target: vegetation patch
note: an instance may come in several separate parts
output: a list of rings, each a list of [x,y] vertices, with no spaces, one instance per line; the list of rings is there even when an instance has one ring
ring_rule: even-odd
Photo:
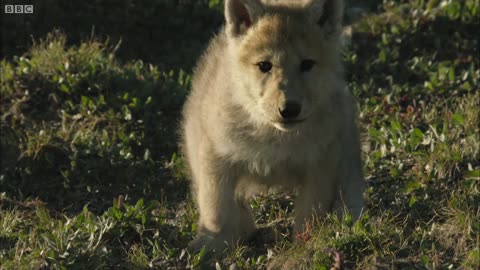
[[[338,261],[334,254],[342,254],[345,269],[478,269],[480,265],[480,88],[480,61],[478,54],[479,4],[476,0],[454,1],[397,1],[377,4],[352,24],[353,34],[344,51],[344,61],[349,87],[358,100],[359,124],[362,130],[364,170],[367,184],[367,207],[362,218],[355,222],[348,214],[341,218],[332,215],[316,221],[304,235],[292,235],[293,194],[278,194],[258,197],[250,203],[260,230],[252,240],[229,249],[221,257],[212,257],[206,250],[190,255],[185,248],[195,234],[197,213],[190,197],[185,169],[177,148],[177,130],[181,107],[190,86],[191,65],[205,44],[194,46],[195,53],[179,55],[170,67],[167,62],[151,64],[144,60],[119,60],[117,53],[129,44],[111,43],[92,37],[81,42],[69,43],[69,32],[54,31],[33,43],[24,53],[5,56],[0,64],[1,161],[0,184],[0,269],[223,269],[329,269]],[[221,18],[220,1],[209,1],[196,7]]]

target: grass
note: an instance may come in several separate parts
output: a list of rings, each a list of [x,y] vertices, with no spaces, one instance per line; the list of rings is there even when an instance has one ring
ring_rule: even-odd
[[[64,34],[55,31],[35,43],[24,55],[5,58],[0,64],[1,121],[0,226],[0,269],[246,269],[329,269],[334,262],[326,247],[343,253],[346,268],[365,269],[478,269],[480,265],[480,107],[478,41],[478,0],[460,1],[386,1],[353,24],[354,34],[343,55],[350,89],[358,99],[367,187],[367,208],[364,216],[358,221],[330,216],[313,224],[307,235],[291,236],[293,194],[277,194],[259,197],[250,203],[261,231],[251,242],[231,249],[218,258],[212,258],[204,251],[190,255],[185,248],[195,234],[197,213],[190,196],[181,158],[177,153],[175,132],[181,106],[190,86],[190,72],[179,69],[171,70],[141,61],[119,61],[116,56],[118,46],[91,38],[71,46]]]

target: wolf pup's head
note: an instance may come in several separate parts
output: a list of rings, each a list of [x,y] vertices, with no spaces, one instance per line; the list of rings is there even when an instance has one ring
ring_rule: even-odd
[[[256,123],[272,125],[282,131],[296,130],[310,121],[314,121],[313,116],[319,114],[333,92],[337,89],[341,67],[339,63],[339,38],[341,31],[341,20],[343,13],[343,0],[276,1],[270,0],[225,0],[226,31],[231,74],[235,84],[233,96],[249,113]]]

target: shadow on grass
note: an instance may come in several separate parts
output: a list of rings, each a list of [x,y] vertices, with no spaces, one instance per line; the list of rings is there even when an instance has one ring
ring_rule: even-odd
[[[78,149],[74,152],[66,146],[65,142],[51,143],[40,147],[34,155],[29,156],[21,155],[17,145],[12,142],[12,137],[8,138],[2,133],[2,168],[2,177],[0,184],[7,197],[22,201],[28,198],[37,199],[45,203],[49,209],[71,213],[78,213],[85,205],[89,204],[89,210],[98,214],[112,206],[112,200],[117,199],[120,195],[125,196],[130,204],[135,203],[139,199],[163,201],[173,204],[184,201],[188,194],[188,182],[183,179],[177,179],[164,161],[150,159],[146,160],[127,160],[117,155],[102,155],[93,148]]]
[[[120,60],[140,59],[159,65],[163,68],[190,68],[201,51],[197,48],[202,48],[222,21],[222,15],[216,8],[209,8],[208,1],[192,1],[170,0],[136,2],[128,0],[121,0],[117,1],[105,0],[90,2],[67,2],[59,0],[45,0],[34,3],[34,14],[3,14],[1,19],[2,25],[2,44],[0,52],[0,57],[10,57],[14,55],[20,55],[32,46],[32,38],[37,39],[42,37],[54,29],[60,29],[69,34],[69,45],[80,43],[86,37],[93,35],[97,37],[108,39],[114,44],[122,39],[122,45],[118,53]]]

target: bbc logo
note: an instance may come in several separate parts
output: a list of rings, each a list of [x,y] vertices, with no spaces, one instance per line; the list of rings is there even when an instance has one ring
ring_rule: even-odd
[[[34,10],[34,9],[33,5],[5,5],[5,13],[8,14],[32,14]]]

